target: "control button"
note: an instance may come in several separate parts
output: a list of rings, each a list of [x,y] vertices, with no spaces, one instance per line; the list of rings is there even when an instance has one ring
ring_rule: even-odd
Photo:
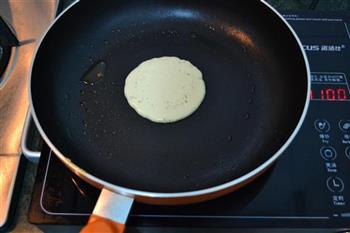
[[[335,159],[337,156],[337,154],[334,148],[330,146],[322,146],[320,150],[320,154],[323,159],[327,161],[331,161],[335,160]]]
[[[348,146],[345,150],[345,154],[348,159],[350,159],[350,146]]]
[[[327,187],[331,192],[340,193],[344,190],[344,184],[342,180],[338,177],[329,177],[327,180]]]
[[[330,130],[330,125],[328,121],[324,119],[317,119],[316,121],[315,119],[314,125],[315,129],[319,132],[326,133]]]
[[[346,133],[350,133],[350,120],[342,120],[340,121],[339,122],[339,126],[340,130]]]

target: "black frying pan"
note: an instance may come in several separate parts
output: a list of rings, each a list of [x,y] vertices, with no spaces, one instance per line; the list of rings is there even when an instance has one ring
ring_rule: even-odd
[[[56,21],[44,38],[38,50],[32,67],[31,86],[31,97],[35,121],[45,140],[67,166],[84,178],[95,185],[138,198],[146,197],[156,199],[189,196],[182,193],[202,195],[226,189],[244,183],[267,168],[282,152],[295,136],[305,115],[308,104],[309,78],[307,60],[295,35],[277,13],[260,1],[132,1],[84,1],[75,4]],[[123,91],[125,79],[131,70],[145,60],[162,56],[175,56],[188,60],[202,71],[206,87],[205,99],[195,113],[180,121],[168,124],[157,124],[139,116],[128,104]],[[102,72],[104,76],[94,85],[87,85],[81,80],[97,71]]]

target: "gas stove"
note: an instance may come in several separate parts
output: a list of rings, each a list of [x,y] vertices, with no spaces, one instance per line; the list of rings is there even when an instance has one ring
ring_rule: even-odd
[[[183,206],[158,206],[135,203],[132,210],[127,225],[139,227],[211,227],[232,229],[236,228],[261,229],[265,228],[292,229],[312,229],[317,228],[328,229],[332,232],[350,230],[350,91],[349,87],[350,77],[350,32],[350,13],[333,13],[306,11],[304,12],[282,12],[300,37],[308,56],[312,74],[312,85],[311,102],[307,117],[299,134],[274,166],[265,174],[245,187],[233,193],[218,199],[202,203]],[[83,225],[87,220],[94,207],[99,191],[68,171],[47,146],[43,145],[29,213],[29,221],[34,224]]]
[[[25,120],[29,104],[27,92],[27,86],[29,78],[29,69],[32,57],[33,57],[37,39],[41,36],[44,30],[53,18],[56,10],[56,2],[10,1],[0,1],[0,231],[7,230],[15,216],[15,210],[17,199],[24,170],[25,160],[22,155],[20,143]]]

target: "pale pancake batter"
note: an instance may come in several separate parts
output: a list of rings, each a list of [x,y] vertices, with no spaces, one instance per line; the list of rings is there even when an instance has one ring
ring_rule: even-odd
[[[201,71],[188,61],[174,57],[161,57],[148,60],[143,62],[128,74],[125,82],[124,93],[130,106],[141,116],[157,123],[168,123],[177,121],[185,118],[190,115],[199,107],[205,96],[205,84],[203,80]]]

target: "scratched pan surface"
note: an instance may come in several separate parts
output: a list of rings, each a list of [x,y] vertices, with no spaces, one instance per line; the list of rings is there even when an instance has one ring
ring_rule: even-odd
[[[49,31],[39,49],[33,66],[31,85],[32,101],[37,119],[47,138],[60,152],[85,171],[112,184],[139,190],[157,192],[177,192],[190,191],[213,187],[238,178],[256,168],[271,157],[288,139],[298,124],[304,108],[307,91],[307,71],[301,50],[292,34],[280,18],[263,4],[257,1],[199,1],[159,1],[103,1],[95,2],[81,1],[64,14]],[[141,117],[129,106],[123,93],[124,82],[129,72],[144,60],[162,56],[176,56],[190,61],[202,71],[206,86],[206,96],[198,110],[186,119],[170,124],[157,124]],[[94,85],[85,84],[82,80],[91,78],[96,72],[100,74]]]

